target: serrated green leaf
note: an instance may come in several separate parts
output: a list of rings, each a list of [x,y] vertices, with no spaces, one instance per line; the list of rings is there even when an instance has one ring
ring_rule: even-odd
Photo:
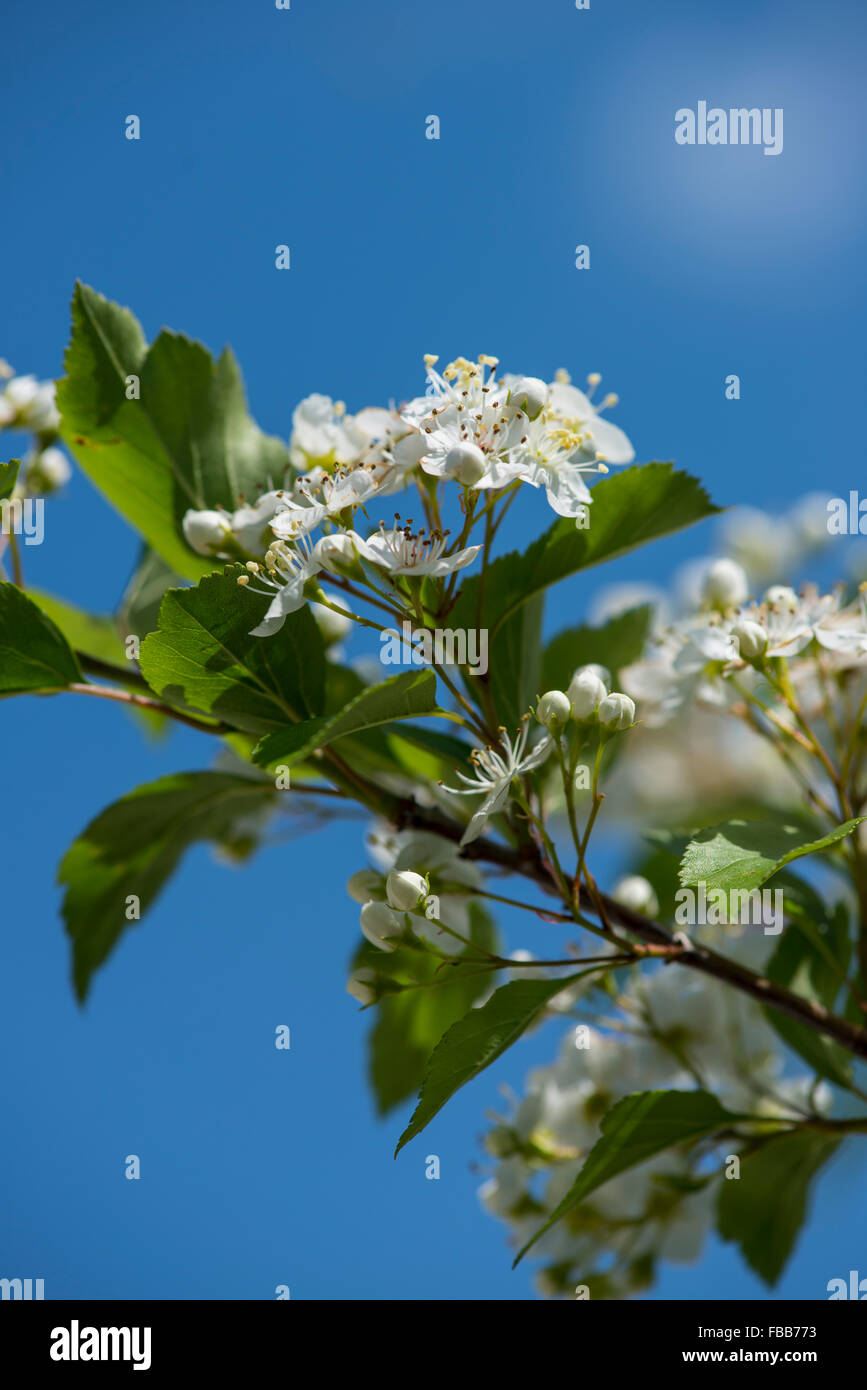
[[[684,472],[676,471],[671,463],[650,463],[613,474],[594,486],[590,527],[579,531],[569,517],[558,520],[521,555],[515,552],[499,558],[489,567],[485,578],[483,603],[479,604],[480,575],[471,577],[463,585],[460,597],[450,615],[450,622],[457,627],[486,626],[490,639],[505,620],[532,596],[572,574],[625,553],[646,542],[673,533],[718,512],[699,482]]]
[[[802,828],[754,821],[732,821],[705,829],[692,839],[682,859],[679,877],[683,886],[696,886],[702,882],[708,889],[719,888],[725,891],[757,888],[786,865],[803,856],[823,851],[853,832],[867,817],[856,817],[820,838],[804,844]]]
[[[536,700],[548,687],[541,682],[541,634],[544,611],[544,593],[533,596],[499,626],[493,638],[489,639],[488,670],[486,676],[466,676],[464,684],[478,704],[483,680],[489,683],[492,701],[498,724],[515,729]]]
[[[73,652],[59,628],[24,593],[11,583],[0,583],[0,695],[22,694],[31,691],[55,691],[83,680],[81,670]]]
[[[253,760],[262,767],[280,762],[289,765],[308,756],[316,749],[340,739],[381,725],[430,713],[436,708],[436,678],[432,670],[408,671],[373,686],[366,687],[340,711],[284,728],[264,738],[254,750]]]
[[[657,1090],[629,1095],[618,1102],[601,1121],[601,1136],[587,1157],[574,1183],[548,1220],[523,1247],[513,1263],[513,1268],[544,1233],[570,1210],[609,1180],[660,1152],[680,1144],[692,1142],[740,1118],[723,1108],[715,1096],[700,1090],[686,1092]]]
[[[137,789],[102,812],[70,847],[59,868],[58,882],[66,887],[62,911],[73,950],[73,978],[78,999],[84,1000],[94,971],[106,960],[124,931],[133,924],[125,917],[129,897],[138,897],[142,916],[149,910],[186,849],[196,841],[219,839],[228,832],[237,818],[266,805],[278,795],[269,781],[209,772],[175,774]]]
[[[395,1155],[424,1129],[457,1090],[478,1075],[504,1053],[540,1015],[548,1001],[580,977],[580,973],[566,978],[513,981],[501,987],[481,1008],[473,1009],[449,1029],[431,1056],[416,1108],[396,1147]]]
[[[249,635],[261,620],[265,599],[236,583],[242,567],[232,567],[224,573],[207,576],[194,587],[170,590],[162,600],[158,631],[147,636],[141,648],[141,669],[150,686],[166,700],[201,710],[248,732],[263,733],[318,712],[323,707],[325,662],[322,638],[307,606],[290,615],[279,632],[268,639]]]
[[[215,364],[205,348],[184,337],[163,331],[149,350],[135,316],[79,282],[72,300],[72,335],[65,359],[66,374],[57,391],[61,435],[85,472],[105,496],[177,573],[192,581],[214,569],[215,563],[193,553],[182,538],[181,522],[186,509],[221,506],[233,510],[243,492],[252,497],[257,490],[281,483],[288,458],[284,445],[263,435],[248,415],[237,365],[227,350]],[[128,399],[128,379],[138,377],[140,398]]]
[[[99,660],[123,665],[127,660],[123,643],[114,618],[108,614],[91,614],[59,598],[44,591],[28,587],[28,595],[60,630],[75,651]]]
[[[752,1154],[742,1158],[740,1177],[721,1182],[718,1203],[718,1231],[723,1240],[737,1242],[749,1264],[769,1286],[775,1285],[791,1253],[804,1218],[810,1184],[818,1171],[833,1155],[841,1140],[813,1132],[797,1132],[769,1138]]]

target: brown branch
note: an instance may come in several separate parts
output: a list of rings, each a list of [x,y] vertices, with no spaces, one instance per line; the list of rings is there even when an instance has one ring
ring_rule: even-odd
[[[608,921],[643,943],[647,955],[658,956],[722,981],[769,1007],[785,1014],[814,1031],[832,1038],[853,1054],[867,1058],[867,1030],[794,993],[785,987],[697,943],[686,946],[665,927],[621,904],[599,892],[599,902]],[[547,892],[556,894],[556,888],[537,847],[530,842],[514,848],[480,837],[463,848],[463,856],[472,860],[480,860],[531,879]],[[458,843],[465,828],[436,809],[422,808],[411,800],[383,795],[377,808],[400,829],[429,830]],[[588,890],[582,887],[580,901],[583,910],[599,916],[599,909]]]

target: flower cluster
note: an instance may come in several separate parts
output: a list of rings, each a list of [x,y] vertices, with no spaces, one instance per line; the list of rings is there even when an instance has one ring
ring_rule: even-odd
[[[801,1115],[813,1078],[781,1076],[782,1059],[774,1033],[755,1006],[717,983],[700,977],[686,981],[675,971],[663,967],[630,982],[617,1000],[621,1017],[598,1027],[580,1024],[565,1037],[558,1061],[531,1074],[525,1096],[488,1133],[485,1146],[497,1165],[479,1194],[486,1209],[509,1225],[511,1243],[518,1249],[536,1233],[568,1191],[599,1134],[599,1121],[618,1100],[633,1092],[662,1088],[692,1090],[698,1079],[734,1112],[787,1121]],[[672,1149],[607,1182],[545,1234],[533,1248],[546,1262],[536,1276],[539,1291],[549,1296],[574,1297],[575,1285],[586,1284],[594,1297],[624,1298],[652,1282],[654,1259],[689,1262],[697,1258],[712,1223],[723,1164],[718,1152],[692,1149],[687,1157]],[[814,1090],[810,1102],[821,1113],[829,1108],[830,1093],[824,1083]]]
[[[187,543],[201,555],[246,561],[272,602],[255,635],[268,636],[276,632],[288,616],[318,591],[307,583],[323,571],[360,576],[365,564],[381,577],[446,577],[472,563],[481,547],[453,545],[439,523],[439,507],[428,504],[425,480],[455,483],[462,491],[464,513],[482,493],[499,494],[524,484],[544,489],[551,509],[585,527],[592,496],[584,477],[633,460],[634,452],[626,435],[603,415],[618,399],[610,394],[596,407],[591,398],[600,378],[590,377],[590,395],[578,390],[563,371],[549,384],[535,377],[494,376],[497,359],[484,355],[474,362],[461,357],[437,372],[435,356],[426,357],[427,391],[398,409],[369,408],[350,416],[342,403],[320,394],[307,398],[295,410],[289,452],[291,467],[283,485],[250,502],[240,499],[237,510],[188,510],[182,522]],[[353,521],[358,512],[416,481],[428,512],[427,525],[414,532],[411,520],[362,535]]]

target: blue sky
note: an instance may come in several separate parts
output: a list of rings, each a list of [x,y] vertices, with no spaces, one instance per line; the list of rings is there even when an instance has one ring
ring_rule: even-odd
[[[74,8],[7,5],[3,22],[3,304],[0,351],[20,372],[59,375],[75,277],[133,308],[151,337],[164,324],[239,355],[258,423],[286,436],[297,400],[321,390],[357,408],[418,392],[422,354],[497,353],[506,369],[536,374],[601,372],[641,460],[671,458],[703,478],[718,501],[782,507],[816,486],[843,495],[863,478],[861,444],[865,94],[858,65],[867,18],[857,1],[696,4],[549,0],[440,0],[436,7],[293,0],[291,11],[222,1],[182,7],[158,0],[127,8],[86,0]],[[378,1123],[362,1084],[364,1020],[343,991],[358,920],[341,882],[364,861],[361,823],[269,851],[247,872],[215,868],[208,850],[194,851],[156,909],[104,969],[83,1012],[73,1005],[53,872],[68,843],[102,807],[144,780],[209,763],[212,749],[191,730],[150,746],[121,712],[69,696],[6,704],[3,767],[6,840],[0,979],[6,1046],[0,1274],[45,1277],[48,1297],[268,1298],[284,1282],[296,1298],[530,1298],[529,1268],[511,1274],[503,1229],[480,1211],[475,1194],[483,1111],[559,1045],[550,1025],[456,1098],[422,1141],[391,1161],[403,1114]],[[30,581],[95,609],[111,607],[134,564],[135,537],[79,476],[48,511],[46,544],[25,553]],[[776,1294],[820,1298],[829,1279],[867,1262],[867,1216],[853,1212],[854,1160],[845,1156],[820,1184],[814,1218]],[[697,104],[784,108],[784,153],[675,145],[674,111]],[[730,1248],[714,1246],[700,1266],[667,1270],[655,1292],[666,1297],[762,1297],[762,1287]],[[710,541],[705,528],[627,559],[609,577],[659,581]],[[597,579],[573,583],[547,617],[552,629],[580,619]],[[509,545],[528,542],[546,519],[535,499],[510,515]],[[123,1179],[126,1154],[142,1156],[142,1181]],[[424,1180],[424,1156],[440,1154],[442,1180]],[[274,1050],[274,1028],[291,1026],[291,1052]],[[292,270],[274,269],[274,248],[290,245]],[[124,139],[126,115],[141,117],[141,141]],[[575,270],[575,245],[590,245],[591,269]],[[741,376],[741,400],[725,400],[724,378]],[[440,116],[441,139],[425,140],[427,115]]]

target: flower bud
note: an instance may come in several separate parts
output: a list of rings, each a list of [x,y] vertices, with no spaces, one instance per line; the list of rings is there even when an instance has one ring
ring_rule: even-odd
[[[416,872],[392,870],[388,875],[386,883],[386,896],[391,907],[401,912],[413,912],[423,902],[428,892],[428,882]]]
[[[368,903],[362,908],[360,922],[362,932],[371,944],[384,951],[396,950],[396,943],[390,939],[403,935],[405,929],[403,921],[388,905],[382,902],[373,901]]]
[[[743,619],[732,626],[731,633],[738,643],[739,653],[741,657],[748,661],[752,661],[764,655],[768,645],[768,632],[763,626],[756,622]]]
[[[47,495],[56,491],[67,483],[71,475],[71,469],[66,457],[60,449],[53,447],[48,447],[38,454],[34,455],[27,461],[26,472],[26,481],[29,492],[43,495]]]
[[[625,694],[614,692],[603,699],[600,703],[598,709],[599,722],[603,727],[616,731],[621,731],[630,727],[634,723],[635,713],[635,705],[632,699]]]
[[[326,644],[330,645],[338,641],[345,636],[352,626],[352,620],[345,605],[339,597],[329,594],[329,601],[332,607],[326,607],[321,604],[314,604],[312,608],[312,614]],[[338,613],[334,611],[335,606],[343,609],[344,613]]]
[[[361,904],[365,904],[373,899],[382,897],[382,875],[374,869],[363,869],[353,874],[348,881],[347,888],[350,897],[355,901]]]
[[[350,975],[346,988],[348,993],[363,1005],[368,1005],[375,1002],[377,995],[375,987],[376,975],[371,968],[359,968]]]
[[[705,602],[715,607],[724,608],[736,607],[746,600],[749,590],[747,575],[742,566],[732,559],[723,558],[714,562],[709,568],[705,576],[702,587],[702,596]]]
[[[570,718],[572,710],[570,700],[564,692],[557,690],[547,691],[539,700],[535,712],[536,720],[553,733],[557,733],[563,728]]]
[[[318,540],[314,548],[315,559],[327,571],[343,575],[350,575],[360,570],[360,564],[357,550],[351,537],[344,533],[336,533],[323,536]]]
[[[601,701],[605,699],[608,690],[598,674],[585,666],[576,670],[568,687],[567,696],[571,703],[574,717],[579,720],[587,720],[595,713]]]
[[[487,466],[482,450],[474,444],[468,442],[452,447],[445,459],[445,473],[466,486],[472,486],[484,475]]]
[[[185,513],[182,524],[184,536],[187,542],[194,551],[203,556],[212,557],[225,548],[227,543],[231,538],[231,530],[225,517],[219,512],[212,510],[199,511],[191,509]]]
[[[619,880],[613,890],[611,895],[616,902],[634,911],[654,918],[659,910],[659,902],[652,885],[646,878],[638,875],[628,875]]]
[[[548,402],[548,387],[541,379],[533,377],[521,377],[510,387],[510,404],[525,412],[530,420],[535,420]]]
[[[769,587],[764,596],[764,601],[768,608],[775,612],[782,613],[786,612],[794,614],[798,610],[799,602],[793,589],[787,586],[778,585]]]

